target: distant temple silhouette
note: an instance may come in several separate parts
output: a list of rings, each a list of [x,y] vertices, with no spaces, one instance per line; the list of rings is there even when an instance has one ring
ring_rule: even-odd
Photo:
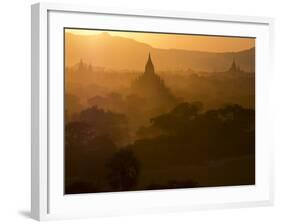
[[[155,73],[154,65],[153,64],[150,53],[149,53],[147,62],[145,66],[145,70],[143,74],[136,79],[132,84],[132,93],[149,100],[154,102],[156,107],[157,106],[162,107],[162,106],[166,107],[167,106],[173,105],[175,104],[177,100],[176,99],[171,92],[169,88],[166,87],[164,80],[161,79],[160,76]]]
[[[149,55],[148,60],[145,67],[145,74],[155,74],[154,70],[154,66],[151,59],[150,52]]]
[[[236,65],[235,58],[233,58],[233,61],[231,66],[228,71],[233,73],[240,72],[241,72],[241,70],[239,66],[240,65]]]
[[[91,64],[87,65],[86,62],[85,64],[81,58],[80,61],[78,64],[78,68],[79,72],[91,72],[92,70],[92,65]]]

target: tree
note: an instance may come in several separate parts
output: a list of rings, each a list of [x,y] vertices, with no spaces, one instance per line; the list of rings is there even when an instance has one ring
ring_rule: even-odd
[[[172,110],[168,113],[163,114],[158,116],[151,119],[152,126],[159,128],[171,134],[175,134],[183,131],[182,128],[191,127],[192,121],[197,117],[199,113],[202,109],[202,105],[200,102],[186,103],[186,102],[178,105]],[[187,130],[184,130],[185,134]]]
[[[91,107],[86,109],[80,112],[80,120],[85,123],[89,125],[95,132],[95,136],[108,136],[117,146],[121,146],[126,145],[129,139],[128,128],[128,124],[127,119],[125,115],[120,113],[116,113],[109,111],[105,111],[102,109],[95,107],[97,106],[93,106]]]
[[[138,160],[131,149],[121,149],[120,151],[116,152],[114,156],[110,160],[108,165],[110,170],[108,175],[109,181],[110,184],[113,189],[113,190],[118,191],[131,190],[136,186],[140,171],[140,165]]]

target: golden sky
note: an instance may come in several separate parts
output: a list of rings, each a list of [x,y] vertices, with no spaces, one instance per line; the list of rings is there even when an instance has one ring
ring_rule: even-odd
[[[66,31],[74,34],[85,35],[96,35],[105,32],[113,36],[117,36],[129,38],[148,44],[153,47],[157,48],[168,49],[180,49],[201,51],[216,52],[234,52],[243,50],[251,48],[255,46],[255,39],[253,38],[228,37],[222,36],[209,36],[195,35],[163,34],[155,33],[133,32],[105,31],[90,30],[76,29],[66,29]]]

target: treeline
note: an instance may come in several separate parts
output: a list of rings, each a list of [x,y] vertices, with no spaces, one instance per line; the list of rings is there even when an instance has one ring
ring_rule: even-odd
[[[255,110],[247,109],[237,105],[227,105],[218,109],[204,111],[200,102],[190,103],[185,102],[178,105],[170,111],[150,119],[150,125],[139,128],[136,134],[137,140],[130,142],[127,118],[124,114],[105,111],[94,106],[82,111],[76,121],[67,123],[65,127],[65,167],[66,193],[82,193],[154,189],[179,188],[251,184],[255,184]]]

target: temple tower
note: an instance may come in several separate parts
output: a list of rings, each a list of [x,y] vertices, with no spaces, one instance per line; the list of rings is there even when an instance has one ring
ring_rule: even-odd
[[[148,58],[145,68],[145,74],[150,75],[148,74],[154,75],[155,74],[154,70],[154,66],[151,59],[150,52]]]

